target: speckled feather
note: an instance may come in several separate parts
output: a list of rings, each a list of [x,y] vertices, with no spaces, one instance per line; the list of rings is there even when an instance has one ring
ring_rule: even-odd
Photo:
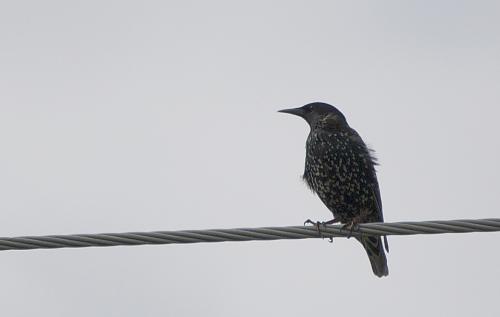
[[[312,127],[306,143],[306,154],[305,169],[303,177],[310,188],[314,191],[333,214],[337,218],[343,223],[349,223],[363,210],[366,214],[365,222],[372,222],[383,221],[381,204],[377,199],[379,189],[375,169],[376,160],[358,134],[354,129],[337,124],[337,120],[342,120],[337,116],[328,116]]]
[[[356,131],[349,126],[343,114],[333,106],[322,103],[312,103],[299,108],[282,110],[281,112],[297,115],[305,119],[309,123],[311,130],[306,143],[306,153],[305,168],[303,178],[313,192],[317,194],[322,201],[333,214],[334,218],[342,223],[347,224],[369,222],[383,222],[382,203],[375,169],[376,161],[372,151],[368,148]],[[370,260],[373,272],[379,277],[388,275],[388,266],[381,237],[364,236],[357,239],[364,247]],[[383,237],[387,251],[388,249],[387,237]]]

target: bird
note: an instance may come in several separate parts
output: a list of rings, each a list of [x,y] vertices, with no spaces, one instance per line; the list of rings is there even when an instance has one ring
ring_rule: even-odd
[[[382,202],[375,167],[377,163],[374,153],[364,142],[355,129],[350,127],[345,117],[340,110],[329,104],[321,102],[313,102],[298,108],[284,109],[278,112],[295,115],[304,119],[309,124],[310,130],[306,143],[306,154],[303,178],[308,186],[320,199],[333,215],[333,219],[322,223],[323,225],[337,223],[341,223],[352,231],[359,223],[383,222]],[[379,277],[387,276],[389,273],[386,256],[381,237],[362,235],[355,237],[363,246],[368,256],[374,274]],[[387,239],[384,235],[384,243],[386,251],[389,251]],[[321,222],[316,222],[318,231]],[[306,222],[313,223],[309,218]]]

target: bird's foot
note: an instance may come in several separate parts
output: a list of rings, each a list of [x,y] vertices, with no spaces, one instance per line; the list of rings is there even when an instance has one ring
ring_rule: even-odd
[[[320,229],[321,222],[317,221],[315,222],[309,219],[308,219],[304,222],[304,226],[308,225],[306,224],[311,224],[315,227],[318,232],[318,233],[322,238],[323,236]]]
[[[340,219],[335,218],[325,222],[324,220],[323,222],[317,221],[315,222],[309,219],[308,219],[304,222],[304,226],[307,224],[311,224],[315,226],[323,225],[321,226],[325,227],[328,225],[338,223],[340,222]]]
[[[304,222],[304,226],[307,224],[311,224],[315,227],[318,232],[319,236],[324,239],[325,237],[322,232],[320,228],[320,226],[321,226],[325,228],[327,227],[325,226],[339,221],[335,219],[329,220],[331,221],[323,222],[317,221],[315,222],[309,219],[308,219]],[[328,237],[330,243],[334,242],[333,241],[333,237],[329,236],[331,237]]]
[[[324,237],[320,228],[320,227],[322,224],[321,222],[317,221],[315,222],[309,219],[307,219],[304,223],[304,227],[307,224],[312,224],[315,228],[317,231],[319,236],[324,239]]]
[[[311,224],[315,226],[317,226],[321,223],[319,221],[315,222],[310,219],[306,219],[308,220],[304,221],[304,226],[306,226],[306,224]]]
[[[326,226],[327,225],[334,224],[340,222],[340,219],[336,218],[334,218],[328,221],[324,222],[322,222],[322,224],[325,228]],[[332,243],[333,243],[333,237],[331,237],[333,236],[329,237],[329,242]]]
[[[359,230],[359,226],[357,222],[353,220],[351,222],[343,225],[340,230],[349,230],[349,232],[347,236],[347,238],[349,238],[351,237],[354,230]]]

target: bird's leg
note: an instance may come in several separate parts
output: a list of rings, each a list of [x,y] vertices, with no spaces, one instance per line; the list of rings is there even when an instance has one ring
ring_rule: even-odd
[[[364,216],[363,214],[352,218],[352,220],[348,223],[346,224],[341,227],[341,230],[348,229],[349,231],[349,235],[348,233],[347,238],[349,238],[351,237],[354,230],[359,230],[359,228],[358,224],[364,222]]]
[[[358,231],[359,229],[359,223],[364,223],[368,219],[366,219],[369,214],[370,213],[366,210],[361,210],[360,214],[352,218],[350,222],[346,224],[341,227],[341,230],[348,229],[349,231],[349,235],[348,233],[347,238],[351,237],[354,230]]]
[[[324,226],[340,222],[340,219],[336,218],[330,220],[325,222],[324,220],[323,222],[317,221],[315,222],[309,219],[307,219],[304,223],[304,227],[307,224],[311,224],[315,226],[319,226],[320,225]]]
[[[307,224],[311,224],[315,227],[318,232],[319,235],[324,239],[325,237],[322,232],[320,228],[320,225],[326,228],[326,226],[332,224],[340,222],[340,219],[335,218],[328,221],[324,222],[317,221],[315,222],[311,221],[313,220],[308,219],[304,222],[304,226]],[[334,242],[333,241],[333,237],[328,237],[330,243]]]
[[[330,220],[325,222],[322,222],[323,227],[324,226],[340,222],[340,219],[338,218],[334,218]]]
[[[359,228],[358,224],[354,219],[350,222],[346,224],[345,224],[341,227],[341,231],[346,229],[350,231],[349,232],[347,236],[348,240],[351,237],[354,230],[358,230]]]
[[[352,235],[352,233],[354,230],[358,231],[359,229],[358,223],[366,223],[371,212],[367,209],[362,209],[359,215],[351,219],[351,222],[347,223],[340,228],[341,231],[345,229],[349,229],[349,233],[347,236],[348,240]]]

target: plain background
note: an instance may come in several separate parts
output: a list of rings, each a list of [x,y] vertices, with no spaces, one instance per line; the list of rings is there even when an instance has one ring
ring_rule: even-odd
[[[301,180],[307,124],[298,118],[275,112],[280,109],[300,106],[313,100],[336,104],[380,158],[379,177],[386,221],[499,217],[500,196],[500,110],[500,6],[498,1],[179,1],[1,1],[0,6],[0,236],[299,225],[307,218],[326,220],[332,216]],[[313,315],[456,316],[497,316],[500,274],[499,233],[479,233],[433,236],[390,237],[389,278],[375,278],[363,249],[353,239],[287,241],[0,252],[0,296],[2,316],[296,316]]]

